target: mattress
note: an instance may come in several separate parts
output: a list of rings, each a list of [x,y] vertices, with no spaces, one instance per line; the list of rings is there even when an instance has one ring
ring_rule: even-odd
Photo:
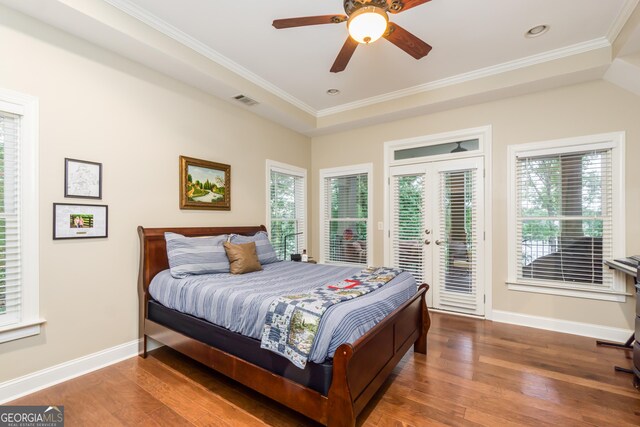
[[[269,306],[279,296],[308,291],[329,283],[335,283],[359,272],[360,268],[283,261],[263,266],[262,271],[239,275],[224,273],[210,274],[174,279],[166,269],[153,278],[148,291],[153,298],[165,307],[205,320],[233,332],[259,340]],[[394,310],[412,297],[417,292],[417,286],[412,274],[403,272],[384,286],[366,295],[334,305],[327,310],[321,320],[309,360],[320,364],[332,356],[339,345],[354,342]]]

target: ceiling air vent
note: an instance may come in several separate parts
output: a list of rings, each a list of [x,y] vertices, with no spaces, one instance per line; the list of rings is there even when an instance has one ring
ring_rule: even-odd
[[[241,94],[236,96],[235,95],[234,99],[246,105],[247,106],[253,106],[258,104],[259,103],[255,100],[247,96]]]

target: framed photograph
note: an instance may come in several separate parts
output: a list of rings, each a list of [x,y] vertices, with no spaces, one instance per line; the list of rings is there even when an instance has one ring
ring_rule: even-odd
[[[230,210],[230,192],[231,186],[230,165],[218,163],[182,156],[180,156],[180,209],[187,209],[216,210]]]
[[[108,205],[93,205],[53,203],[53,240],[66,239],[93,238],[104,238],[108,237]]]
[[[102,199],[102,164],[94,162],[65,158],[65,189],[64,196],[68,197],[98,199]]]

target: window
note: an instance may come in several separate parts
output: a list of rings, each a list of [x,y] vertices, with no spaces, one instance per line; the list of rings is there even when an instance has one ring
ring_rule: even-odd
[[[510,251],[513,258],[509,280],[514,282],[515,289],[536,291],[618,301],[623,298],[624,282],[612,271],[603,267],[603,260],[621,256],[615,250],[625,248],[620,228],[624,225],[621,206],[624,192],[621,187],[624,181],[621,177],[623,134],[610,134],[544,143],[510,147],[512,174],[512,246]]]
[[[0,89],[0,178],[0,260],[0,343],[39,333],[41,321],[38,315],[38,205],[37,180],[37,102],[34,98],[6,91]]]
[[[267,163],[269,204],[268,205],[267,220],[271,242],[279,258],[286,259],[290,254],[299,253],[306,249],[306,170],[293,166],[268,160]]]
[[[321,262],[363,265],[371,264],[372,241],[371,236],[371,191],[372,164],[367,164],[343,168],[326,169],[320,170],[321,194],[321,225],[320,236],[321,254],[320,258]]]

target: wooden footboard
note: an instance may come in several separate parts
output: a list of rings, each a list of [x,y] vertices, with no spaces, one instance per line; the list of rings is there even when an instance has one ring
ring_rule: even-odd
[[[251,234],[264,229],[264,226],[254,227],[192,228],[160,228],[150,229],[138,228],[141,246],[141,257],[139,282],[140,310],[140,333],[142,340],[141,356],[146,357],[146,339],[150,337],[291,408],[329,427],[354,426],[357,417],[412,345],[417,353],[426,353],[426,338],[430,323],[425,297],[429,285],[422,284],[417,293],[354,343],[341,345],[334,354],[332,383],[327,397],[297,383],[152,321],[147,318],[148,287],[151,280],[158,272],[168,268],[164,238],[164,231],[171,231],[190,236],[214,235],[235,233],[242,234]]]
[[[342,344],[336,351],[334,357],[333,379],[329,394],[328,426],[353,426],[357,417],[412,345],[415,345],[415,352],[426,353],[426,337],[430,324],[425,298],[429,285],[423,284],[416,295],[396,310],[353,344]]]

